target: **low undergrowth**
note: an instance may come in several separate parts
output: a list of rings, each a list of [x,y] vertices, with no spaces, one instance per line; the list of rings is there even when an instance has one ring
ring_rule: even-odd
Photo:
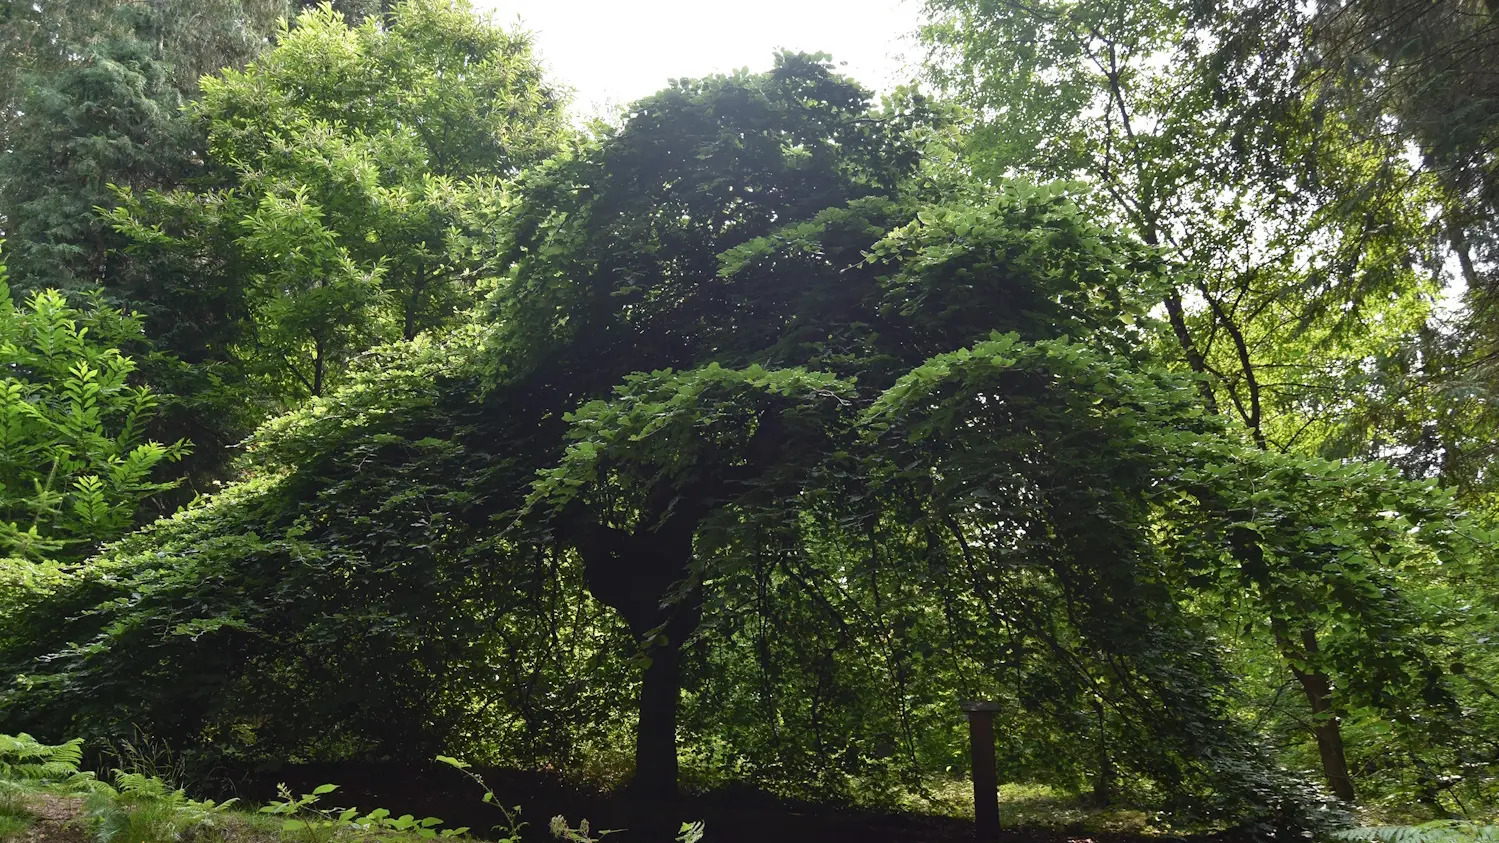
[[[80,770],[82,742],[76,740],[58,745],[44,745],[25,733],[13,736],[0,735],[0,843],[17,839],[36,823],[31,803],[41,797],[69,797],[80,801],[81,811],[71,822],[84,828],[93,843],[385,843],[405,843],[471,837],[469,827],[443,828],[444,821],[435,817],[398,816],[383,808],[330,807],[323,800],[338,790],[336,784],[324,784],[300,795],[282,784],[278,798],[252,812],[232,801],[195,800],[157,775],[119,769],[112,770],[112,782],[101,781],[94,773]],[[437,759],[465,773],[482,791],[482,801],[495,807],[501,820],[493,829],[495,843],[520,843],[527,824],[521,819],[519,807],[504,807],[479,775],[458,759],[442,756]],[[586,819],[574,825],[562,816],[555,816],[546,828],[553,838],[571,843],[595,843],[613,831],[592,829]],[[679,843],[699,843],[704,833],[703,823],[683,823],[675,840]]]
[[[1334,839],[1346,843],[1499,843],[1499,825],[1486,825],[1464,820],[1435,820],[1417,825],[1401,826],[1397,825],[1361,827],[1333,834]]]
[[[533,827],[522,819],[520,806],[505,806],[477,772],[461,760],[439,755],[437,760],[465,774],[476,786],[478,800],[493,807],[496,823],[484,834],[463,826],[448,828],[440,818],[397,815],[387,809],[334,806],[331,802],[340,787],[327,783],[300,794],[281,784],[278,797],[255,809],[231,800],[220,802],[195,799],[160,775],[166,769],[157,764],[141,765],[152,773],[115,768],[107,782],[81,769],[81,741],[48,746],[24,735],[0,735],[0,843],[61,843],[39,829],[36,807],[40,800],[63,800],[76,807],[68,842],[84,838],[94,843],[419,843],[441,840],[481,839],[504,843],[550,838],[571,843],[596,843],[616,830],[594,828],[586,819],[574,823],[555,815],[547,825]],[[1156,836],[1175,833],[1149,813],[1128,807],[1095,805],[1085,797],[1041,785],[1007,784],[1000,787],[1001,825],[1013,829],[1048,829],[1063,833]],[[1467,820],[1440,820],[1414,825],[1383,825],[1348,829],[1330,835],[1328,843],[1499,843],[1499,826]],[[907,808],[937,809],[956,816],[973,815],[972,791],[967,782],[953,780],[936,784],[905,800]],[[675,843],[699,843],[704,837],[704,824],[681,823]]]
[[[233,802],[218,803],[190,799],[183,789],[171,787],[160,778],[116,770],[114,786],[95,782],[84,804],[87,821],[96,843],[153,843],[179,840],[188,835],[206,837],[224,822],[224,814]]]
[[[18,836],[32,825],[33,818],[24,801],[24,791],[20,786],[8,781],[0,780],[0,841],[5,841]]]

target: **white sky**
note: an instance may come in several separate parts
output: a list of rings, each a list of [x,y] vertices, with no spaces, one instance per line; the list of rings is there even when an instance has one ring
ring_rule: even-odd
[[[917,25],[919,0],[588,0],[475,0],[475,7],[494,10],[497,24],[513,25],[517,19],[535,34],[537,49],[556,80],[575,89],[574,110],[583,115],[601,114],[661,89],[670,78],[702,76],[747,67],[754,71],[769,69],[775,49],[830,52],[841,70],[875,91],[885,91],[911,78],[905,67],[918,57],[908,37]]]

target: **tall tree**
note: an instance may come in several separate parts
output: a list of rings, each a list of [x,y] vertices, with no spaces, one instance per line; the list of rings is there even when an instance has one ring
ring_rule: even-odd
[[[1389,154],[1385,140],[1355,133],[1345,114],[1324,112],[1309,98],[1274,100],[1235,92],[1215,72],[1220,31],[1200,25],[1185,3],[1069,2],[1023,4],[986,0],[930,0],[924,31],[933,79],[971,105],[976,117],[972,148],[980,167],[993,176],[1015,173],[1084,178],[1097,189],[1102,208],[1167,253],[1182,272],[1161,298],[1178,358],[1197,376],[1205,407],[1232,415],[1261,449],[1343,456],[1370,454],[1381,437],[1366,427],[1344,426],[1369,405],[1387,406],[1398,398],[1371,389],[1367,361],[1398,354],[1406,336],[1424,325],[1436,288],[1417,268],[1437,262],[1426,235],[1426,206],[1437,194],[1419,171]],[[1342,798],[1354,798],[1335,715],[1318,719],[1316,732],[1329,782]],[[1279,638],[1287,663],[1303,665],[1316,649],[1316,630],[1309,627]],[[1318,712],[1330,709],[1328,678],[1299,672],[1309,705]],[[1241,25],[1227,9],[1210,20],[1228,31]],[[1350,440],[1350,429],[1369,438]]]
[[[169,68],[144,40],[125,36],[84,48],[87,52],[28,85],[26,98],[18,105],[23,115],[0,162],[0,199],[16,282],[23,291],[50,285],[78,291],[102,286],[118,296],[124,281],[125,241],[95,209],[113,205],[113,187],[148,188],[169,184],[193,174],[196,133],[178,112],[184,100],[169,77]]]
[[[442,326],[474,299],[477,259],[461,235],[472,213],[493,203],[500,182],[554,151],[564,134],[561,99],[544,81],[526,36],[497,29],[457,0],[407,0],[381,20],[354,27],[329,7],[303,13],[280,37],[275,48],[242,70],[207,79],[191,113],[207,128],[208,172],[191,187],[165,192],[128,193],[113,218],[117,228],[137,241],[136,253],[213,269],[224,287],[238,289],[244,331],[234,347],[280,402],[322,393],[354,355],[380,341]]]
[[[233,288],[200,265],[144,260],[128,253],[129,242],[99,212],[116,206],[116,188],[142,190],[176,185],[203,173],[203,132],[180,109],[198,91],[199,75],[245,62],[264,48],[284,7],[280,0],[207,0],[201,3],[138,3],[115,0],[48,0],[40,3],[7,3],[0,15],[4,117],[0,123],[0,224],[11,252],[13,288],[21,294],[59,287],[71,295],[102,288],[109,302],[142,316],[146,336],[133,338],[130,352],[163,400],[153,422],[154,434],[168,441],[186,437],[200,446],[179,467],[191,480],[183,494],[204,490],[223,468],[226,451],[252,428],[265,411],[251,397],[225,389],[240,378],[226,349],[238,336]]]
[[[48,0],[40,3],[7,3],[0,15],[0,47],[6,54],[1,148],[5,150],[0,169],[0,217],[10,243],[13,280],[20,288],[116,286],[123,257],[94,208],[114,205],[108,184],[141,188],[174,184],[196,173],[203,140],[178,113],[185,100],[196,94],[200,75],[243,64],[264,48],[286,6],[279,0],[213,0],[192,4],[129,3],[118,0]]]
[[[772,72],[686,81],[635,104],[625,125],[574,156],[558,160],[526,180],[508,248],[515,277],[495,297],[494,367],[497,384],[571,407],[604,396],[629,373],[716,363],[794,365],[811,359],[844,357],[862,369],[863,321],[876,319],[869,281],[837,289],[796,280],[764,252],[791,238],[808,240],[807,271],[812,278],[834,278],[899,212],[899,190],[915,173],[920,151],[910,130],[925,119],[919,100],[871,113],[867,92],[830,72],[820,56],[780,55]],[[701,595],[691,577],[694,539],[704,521],[796,454],[818,449],[826,434],[799,415],[839,411],[838,386],[787,374],[759,379],[715,370],[665,390],[672,404],[701,390],[704,406],[744,404],[705,444],[708,451],[690,476],[641,464],[636,483],[660,472],[653,488],[621,492],[639,499],[579,496],[562,506],[555,534],[579,552],[593,596],[621,613],[650,663],[643,676],[636,750],[636,786],[643,797],[674,794],[677,781],[676,718],[680,685],[679,651],[699,624]],[[642,394],[638,412],[627,405],[605,425],[638,421],[655,401]]]

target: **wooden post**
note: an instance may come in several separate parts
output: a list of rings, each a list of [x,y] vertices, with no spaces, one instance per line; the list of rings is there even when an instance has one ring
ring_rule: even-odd
[[[993,726],[994,714],[1000,707],[996,702],[968,701],[959,703],[968,718],[970,733],[972,774],[975,814],[975,840],[979,843],[992,843],[999,837],[999,814],[995,742]]]

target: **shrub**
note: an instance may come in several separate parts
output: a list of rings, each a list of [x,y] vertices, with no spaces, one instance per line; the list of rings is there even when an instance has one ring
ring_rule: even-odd
[[[151,478],[159,463],[180,460],[190,449],[185,440],[168,445],[146,440],[146,430],[159,401],[150,388],[130,383],[136,364],[115,346],[141,332],[139,317],[107,307],[97,297],[82,309],[73,307],[57,289],[33,293],[20,308],[11,301],[4,264],[0,263],[0,418],[0,553],[33,560],[81,558],[102,542],[118,537],[135,526],[141,501],[177,485]]]

